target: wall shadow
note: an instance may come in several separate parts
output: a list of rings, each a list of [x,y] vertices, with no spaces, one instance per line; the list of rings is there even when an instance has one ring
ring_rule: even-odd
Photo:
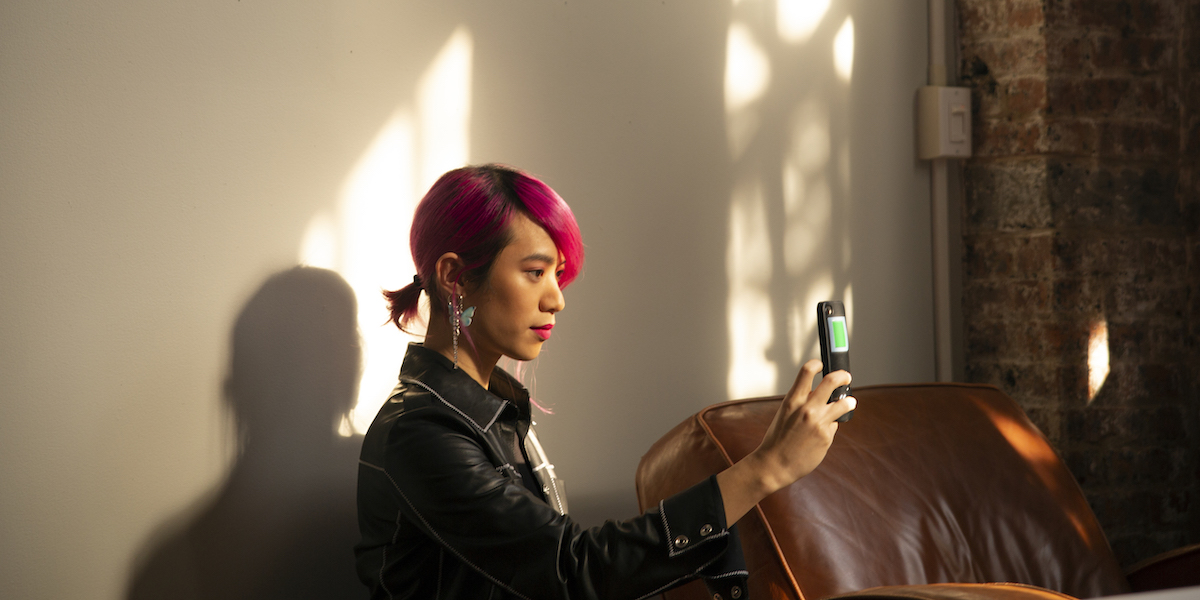
[[[229,371],[225,383],[225,400],[237,423],[239,454],[226,480],[211,498],[163,524],[140,551],[127,593],[128,600],[171,599],[322,599],[366,597],[366,588],[359,583],[354,571],[353,546],[358,540],[355,506],[356,467],[361,437],[340,437],[335,429],[355,400],[361,366],[360,340],[356,320],[356,300],[350,287],[335,271],[297,266],[269,277],[242,309],[232,329]]]

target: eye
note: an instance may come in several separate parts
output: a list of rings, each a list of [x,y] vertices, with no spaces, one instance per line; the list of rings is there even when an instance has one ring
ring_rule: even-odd
[[[539,279],[544,276],[545,271],[542,269],[535,269],[527,271],[527,272],[531,277],[535,279]]]
[[[556,279],[561,280],[565,273],[565,270],[559,270],[555,273]]]

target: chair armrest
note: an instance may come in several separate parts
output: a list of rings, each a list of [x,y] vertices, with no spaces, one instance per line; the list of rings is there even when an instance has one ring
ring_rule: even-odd
[[[1142,561],[1130,568],[1126,574],[1132,591],[1136,592],[1156,590],[1200,585],[1200,543],[1170,551]]]
[[[833,596],[824,600],[1076,600],[1071,596],[1034,586],[1014,583],[948,583],[875,587],[851,593]]]

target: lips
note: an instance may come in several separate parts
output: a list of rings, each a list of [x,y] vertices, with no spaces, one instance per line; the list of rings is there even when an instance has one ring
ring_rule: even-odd
[[[541,338],[543,341],[548,340],[551,335],[551,329],[555,326],[552,324],[548,324],[543,326],[535,327],[531,328],[537,336]]]

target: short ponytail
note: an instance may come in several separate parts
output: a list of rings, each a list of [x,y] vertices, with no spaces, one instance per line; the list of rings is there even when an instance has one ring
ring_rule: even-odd
[[[384,290],[383,295],[388,303],[390,317],[389,321],[395,324],[398,328],[407,333],[415,333],[409,329],[409,324],[419,317],[419,302],[423,288],[418,277],[414,277],[413,282],[395,291]]]

